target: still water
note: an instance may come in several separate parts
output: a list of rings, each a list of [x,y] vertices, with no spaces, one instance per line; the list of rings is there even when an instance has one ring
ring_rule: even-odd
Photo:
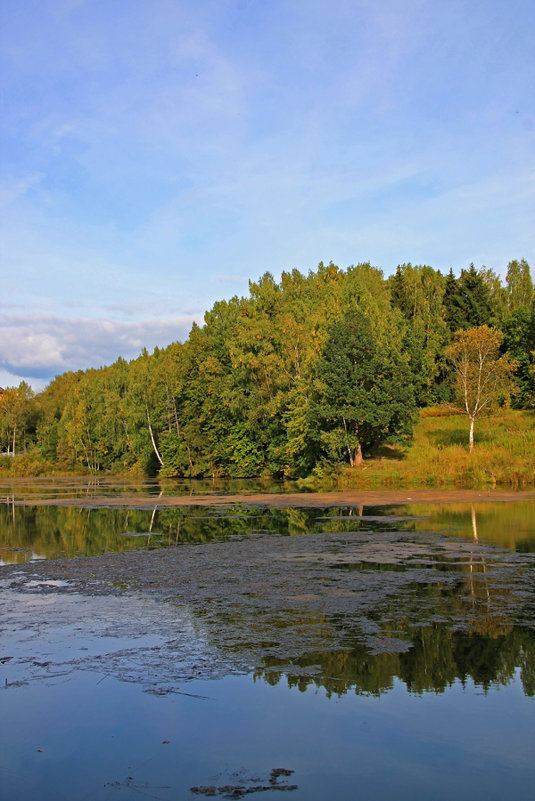
[[[17,506],[10,501],[13,496],[7,496],[7,501],[0,505],[0,564],[21,563],[33,560],[95,555],[134,549],[150,549],[262,534],[296,535],[318,532],[382,531],[389,528],[411,532],[432,530],[463,539],[489,541],[514,552],[535,552],[535,502],[468,504],[464,503],[422,504],[372,509],[332,508],[323,510],[303,508],[278,509],[245,506],[161,508],[155,503],[144,509],[90,508],[62,506]]]
[[[533,798],[535,769],[535,506],[533,502],[399,506],[395,508],[273,509],[240,506],[141,510],[3,505],[0,517],[1,706],[0,749],[0,798],[42,801],[153,798],[170,800],[290,794],[293,799]],[[61,562],[61,556],[86,558]]]

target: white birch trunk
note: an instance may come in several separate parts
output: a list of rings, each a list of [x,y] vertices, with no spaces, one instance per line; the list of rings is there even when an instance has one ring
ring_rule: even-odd
[[[159,453],[154,437],[149,414],[148,405],[146,405],[146,413],[150,437],[154,452],[160,464],[163,465],[163,461]]]

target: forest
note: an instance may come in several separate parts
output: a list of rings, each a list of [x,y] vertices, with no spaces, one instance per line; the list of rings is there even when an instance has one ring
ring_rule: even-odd
[[[527,262],[510,261],[504,283],[492,269],[467,267],[456,278],[452,270],[446,275],[429,266],[400,265],[390,278],[367,262],[343,269],[329,262],[304,275],[296,270],[283,273],[278,283],[269,272],[250,284],[248,296],[217,302],[205,315],[203,326],[194,325],[186,341],[142,353],[130,362],[120,358],[110,366],[60,374],[38,395],[25,382],[0,392],[1,470],[11,469],[22,458],[25,472],[75,471],[158,474],[163,477],[253,477],[298,478],[341,465],[360,466],[388,443],[409,444],[421,409],[437,407],[466,415],[472,438],[475,420],[497,408],[531,410],[535,405],[535,294]],[[479,374],[476,363],[483,353],[491,369]],[[488,392],[475,398],[466,378]]]

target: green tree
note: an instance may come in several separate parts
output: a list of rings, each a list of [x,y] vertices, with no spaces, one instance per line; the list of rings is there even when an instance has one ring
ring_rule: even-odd
[[[428,266],[414,266],[407,264],[397,267],[396,274],[388,280],[391,291],[391,300],[393,307],[398,309],[403,317],[402,340],[403,348],[407,354],[414,382],[417,401],[421,405],[427,405],[433,402],[438,391],[437,385],[440,377],[441,358],[444,347],[449,338],[448,326],[444,318],[443,300],[445,287],[445,280],[441,273]]]
[[[35,397],[38,411],[37,436],[37,445],[43,457],[48,460],[60,464],[62,468],[72,467],[75,461],[70,453],[66,453],[67,449],[65,441],[62,437],[61,424],[62,417],[74,387],[80,381],[81,373],[69,371],[55,377],[45,389]]]
[[[92,471],[97,471],[99,467],[96,451],[93,440],[93,410],[90,395],[92,375],[90,370],[85,373],[80,372],[79,379],[67,397],[59,428],[60,447],[58,449],[63,462],[70,458],[73,464],[82,464]]]
[[[508,265],[506,279],[506,283],[507,287],[506,292],[509,311],[513,312],[521,308],[530,309],[534,292],[529,265],[523,258],[520,262],[516,260],[511,261]]]
[[[532,368],[534,363],[533,354],[535,347],[535,319],[530,309],[524,306],[519,306],[507,316],[503,324],[503,339],[502,348],[516,364],[515,375],[515,381],[518,388],[518,392],[515,397],[515,405],[522,407],[529,406],[534,399],[535,384],[532,373]]]
[[[507,312],[507,302],[506,291],[502,284],[500,277],[490,268],[483,267],[479,270],[479,274],[487,287],[491,312],[490,323],[492,327],[500,328]]]
[[[18,387],[9,387],[0,393],[0,432],[8,454],[16,455],[17,447],[21,450],[25,450],[27,429],[31,419],[33,410],[32,400],[33,392],[31,388],[26,382],[22,381]]]
[[[444,294],[443,299],[445,321],[452,333],[462,328],[465,322],[465,314],[461,291],[457,280],[451,268],[445,280]]]
[[[481,273],[471,264],[468,270],[462,270],[458,283],[461,300],[461,305],[464,317],[462,328],[468,328],[481,326],[489,323],[492,316],[492,313],[489,289]]]
[[[377,347],[370,321],[358,308],[350,308],[341,319],[330,326],[328,338],[316,369],[316,392],[315,401],[325,450],[330,457],[345,451],[351,466],[362,464],[364,449],[369,449],[394,436],[410,433],[414,409],[414,399],[410,373],[405,360],[395,351]]]
[[[128,422],[128,447],[135,456],[136,464],[148,472],[155,472],[164,464],[159,449],[159,440],[161,432],[165,430],[166,412],[166,402],[165,387],[160,378],[161,357],[158,349],[151,356],[145,348],[138,358],[130,363],[128,374],[128,387],[125,400],[127,409],[126,413]]]

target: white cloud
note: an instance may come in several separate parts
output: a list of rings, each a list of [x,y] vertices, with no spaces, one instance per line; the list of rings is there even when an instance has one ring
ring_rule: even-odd
[[[0,231],[2,246],[2,299],[4,313],[36,314],[101,320],[116,317],[135,326],[138,318],[194,319],[188,310],[205,307],[266,271],[314,267],[320,259],[344,265],[368,258],[390,270],[400,261],[426,262],[442,268],[484,259],[490,267],[520,254],[533,263],[533,185],[523,178],[533,161],[533,136],[527,131],[534,63],[525,34],[533,18],[533,6],[522,0],[514,14],[494,0],[491,14],[478,3],[437,4],[429,0],[271,2],[139,0],[107,6],[80,0],[20,0],[4,25],[5,105],[1,147],[8,177],[0,196],[6,207]],[[77,363],[63,323],[60,336],[47,327],[34,342],[23,329],[27,364],[84,365],[113,358],[87,330],[85,336],[97,348],[89,361],[89,344]],[[151,345],[142,332],[123,343],[116,327],[108,336],[117,347]],[[10,359],[20,342],[6,339]]]
[[[60,372],[97,367],[113,362],[120,356],[129,359],[135,357],[144,346],[151,350],[156,346],[163,347],[173,341],[186,339],[193,321],[201,322],[199,315],[183,315],[177,318],[156,320],[156,319],[127,322],[102,319],[72,318],[68,319],[51,316],[36,316],[11,315],[4,317],[0,325],[0,371],[0,375],[10,374],[13,379],[4,383],[18,383],[19,378],[40,379],[49,379]]]
[[[4,370],[0,368],[0,388],[16,387],[23,381],[30,385],[35,392],[41,391],[47,385],[48,381],[47,379],[40,379],[23,375],[17,375],[9,371]]]

